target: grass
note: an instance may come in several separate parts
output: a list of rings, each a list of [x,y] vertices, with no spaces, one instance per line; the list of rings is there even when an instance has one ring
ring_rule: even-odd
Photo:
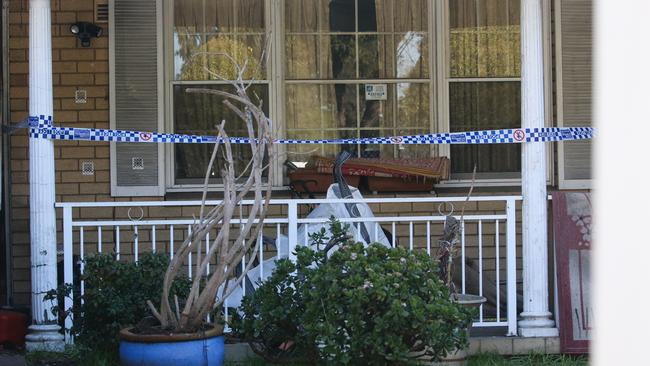
[[[535,353],[523,355],[507,357],[496,354],[488,353],[484,353],[469,357],[468,362],[468,366],[541,366],[549,365],[556,366],[584,366],[588,365],[588,360],[586,356],[555,355],[551,355]]]
[[[587,357],[583,356],[555,355],[539,354],[533,354],[513,356],[503,356],[491,353],[484,353],[468,357],[468,366],[560,366],[587,366],[588,362]],[[268,365],[262,359],[250,359],[249,360],[238,362],[225,362],[224,366],[259,366]],[[283,364],[283,365],[294,366],[305,366],[309,364],[291,363]]]
[[[91,350],[77,346],[67,345],[63,353],[53,352],[37,351],[26,353],[25,357],[26,361],[29,366],[115,366],[119,365],[119,357],[115,352]]]
[[[27,365],[34,366],[108,366],[119,365],[118,355],[113,352],[104,352],[84,349],[77,346],[66,346],[65,352],[61,353],[49,352],[33,352],[26,354]],[[586,356],[552,355],[534,353],[526,355],[510,356],[503,356],[492,353],[483,353],[468,357],[468,366],[585,366],[589,364]],[[224,366],[259,366],[268,365],[262,359],[255,358],[239,362],[229,361],[225,362]],[[286,366],[305,366],[310,365],[305,363],[285,363]]]

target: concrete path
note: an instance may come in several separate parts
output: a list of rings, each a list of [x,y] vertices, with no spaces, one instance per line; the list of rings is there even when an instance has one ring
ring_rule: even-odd
[[[16,354],[8,353],[0,353],[0,366],[27,366],[24,356]]]

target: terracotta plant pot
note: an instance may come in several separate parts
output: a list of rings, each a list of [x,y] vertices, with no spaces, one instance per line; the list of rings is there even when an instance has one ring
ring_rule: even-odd
[[[214,327],[204,332],[183,334],[136,334],[131,332],[132,328],[127,328],[120,331],[120,347],[119,351],[121,364],[125,366],[162,366],[185,365],[220,366],[224,364],[224,344],[223,327]]]

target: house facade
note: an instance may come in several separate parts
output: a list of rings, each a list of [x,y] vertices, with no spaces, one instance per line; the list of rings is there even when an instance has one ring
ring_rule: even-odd
[[[250,92],[263,103],[278,137],[301,139],[372,137],[511,128],[522,126],[521,79],[521,7],[524,0],[74,0],[52,0],[51,5],[53,120],[59,126],[214,135],[215,123],[225,120],[232,136],[245,135],[217,96],[186,93],[188,87],[228,90],[227,80],[236,77],[236,69],[223,53],[248,66],[243,78],[251,82]],[[210,153],[208,144],[123,144],[57,140],[54,144],[56,202],[180,201],[198,199]],[[541,8],[545,127],[591,126],[591,0],[544,0]],[[492,145],[356,145],[344,147],[358,157],[410,159],[445,156],[451,160],[450,177],[432,187],[438,196],[463,196],[470,186],[474,165],[477,170],[475,189],[478,195],[520,194],[521,188],[522,145],[496,144]],[[29,142],[27,130],[3,130],[4,257],[7,268],[3,295],[14,305],[31,305]],[[3,9],[3,125],[18,124],[29,115],[29,0],[11,0]],[[550,190],[591,189],[590,140],[546,144],[546,183]],[[269,162],[278,198],[290,197],[286,163],[303,166],[311,155],[334,156],[342,147],[335,145],[284,145],[278,160]],[[435,209],[410,202],[373,205],[376,214],[431,214]],[[126,215],[123,207],[74,208],[74,218],[118,220]],[[72,24],[88,21],[103,29],[100,35],[83,42],[71,32]],[[146,207],[143,215],[160,218],[186,215],[192,211],[180,205],[170,208]],[[498,211],[491,203],[475,202],[468,210],[475,213]],[[62,250],[63,235],[62,217],[57,215],[57,242]],[[368,96],[368,85],[382,90],[379,99]],[[409,197],[415,194],[396,191],[378,196]],[[213,179],[210,188],[218,199],[219,178]]]

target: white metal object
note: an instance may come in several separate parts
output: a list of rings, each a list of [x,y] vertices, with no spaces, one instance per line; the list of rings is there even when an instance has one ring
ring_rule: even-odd
[[[477,202],[505,202],[506,211],[494,213],[464,216],[464,223],[472,227],[477,227],[479,220],[483,225],[505,223],[506,227],[504,234],[506,245],[503,258],[489,258],[485,255],[493,243],[498,246],[499,239],[489,240],[489,234],[483,237],[470,232],[466,234],[465,245],[469,248],[477,245],[480,239],[482,252],[480,268],[492,268],[490,263],[495,263],[497,273],[499,269],[498,263],[504,266],[503,270],[507,273],[507,287],[503,289],[496,288],[491,288],[492,284],[482,280],[482,292],[491,291],[496,293],[496,304],[499,308],[501,294],[507,296],[505,316],[498,310],[499,316],[486,314],[485,305],[480,318],[472,324],[476,327],[507,327],[509,335],[515,335],[517,327],[516,310],[516,202],[522,199],[516,196],[495,197],[478,196],[469,200]],[[86,228],[100,228],[115,232],[115,241],[119,240],[117,235],[118,229],[125,233],[133,232],[138,226],[140,250],[144,251],[148,248],[159,247],[153,232],[169,230],[170,250],[173,254],[174,226],[182,225],[187,226],[194,223],[194,218],[150,219],[146,217],[137,221],[127,219],[121,220],[73,219],[71,213],[75,207],[132,207],[199,206],[201,201],[151,201],[149,202],[103,202],[59,203],[55,205],[63,210],[63,221],[64,233],[71,233],[64,236],[65,256],[74,251],[81,243],[73,242],[76,232]],[[328,218],[308,218],[300,215],[301,207],[324,202],[333,203],[334,201],[388,204],[399,202],[424,202],[433,204],[443,202],[463,202],[466,197],[418,197],[414,198],[374,198],[358,200],[271,200],[271,205],[278,208],[277,212],[287,212],[286,216],[273,217],[265,219],[265,224],[270,230],[264,232],[275,233],[277,257],[289,257],[295,261],[295,245],[298,241],[299,226],[321,224]],[[402,216],[386,216],[367,218],[345,218],[340,221],[350,224],[368,221],[378,228],[384,227],[392,230],[393,245],[425,251],[434,245],[440,233],[441,226],[445,219],[444,215],[433,212],[429,214]],[[478,279],[468,274],[465,278],[468,292],[479,291]],[[267,278],[273,272],[262,266],[252,280]],[[280,244],[280,237],[290,238],[288,247],[289,253]],[[72,268],[73,264],[71,260],[66,262],[66,273],[73,273]],[[231,296],[228,300],[228,306],[234,306],[238,301]],[[122,260],[134,260],[134,257],[122,252]],[[261,262],[267,262],[273,259],[265,252]],[[239,219],[234,219],[231,225],[238,225],[242,223]],[[250,206],[253,201],[243,201],[243,206]],[[206,205],[215,205],[219,201],[209,201]],[[187,230],[180,230],[181,235],[188,235]],[[210,234],[206,239],[206,246],[208,245]],[[119,246],[110,246],[117,251]],[[463,272],[470,269],[462,266]]]
[[[55,196],[54,148],[52,140],[29,138],[30,228],[31,240],[31,301],[33,322],[26,337],[26,350],[31,351],[45,350],[56,351],[64,351],[64,338],[58,332],[60,328],[57,324],[57,319],[50,310],[52,306],[56,306],[56,300],[44,303],[43,299],[46,292],[57,287],[57,258]],[[51,17],[50,0],[30,0],[29,38],[29,111],[31,116],[53,116],[51,37]]]
[[[90,176],[94,175],[95,171],[94,162],[92,161],[84,161],[81,163],[81,167],[82,175],[89,176]]]
[[[135,170],[144,170],[144,159],[141,157],[133,157],[132,160],[132,169]]]
[[[517,314],[516,279],[516,207],[516,201],[513,199],[508,199],[506,203],[506,237],[507,267],[506,279],[507,287],[507,302],[508,336],[517,336]]]
[[[522,187],[523,205],[522,209],[523,291],[523,311],[519,325],[519,335],[525,337],[549,337],[559,335],[549,311],[548,302],[547,203],[546,180],[546,145],[542,143],[523,143],[522,148]],[[544,61],[542,23],[542,2],[538,0],[522,0],[521,5],[521,50],[522,58],[521,65],[522,79],[521,84],[522,128],[531,128],[544,127],[545,114],[544,101]]]
[[[83,104],[87,103],[87,91],[85,90],[80,90],[80,89],[75,91],[75,103],[78,104]]]

